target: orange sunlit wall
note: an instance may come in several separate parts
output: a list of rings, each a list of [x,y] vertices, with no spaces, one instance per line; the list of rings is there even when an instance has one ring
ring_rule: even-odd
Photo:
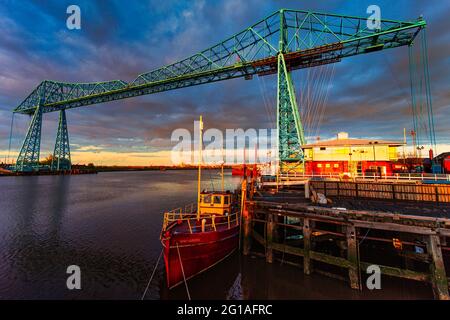
[[[353,172],[358,171],[357,167],[358,163],[356,162],[352,163],[353,168],[349,167],[349,161],[305,161],[305,170],[307,174],[336,174]],[[387,175],[391,175],[393,172],[392,162],[388,161],[360,161],[360,174],[364,173],[375,172],[379,174]]]

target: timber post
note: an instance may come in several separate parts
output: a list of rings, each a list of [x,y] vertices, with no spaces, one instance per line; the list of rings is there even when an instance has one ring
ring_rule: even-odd
[[[435,298],[441,300],[450,300],[448,288],[448,281],[446,275],[444,263],[442,253],[440,240],[439,235],[430,235],[427,241],[427,248],[428,252],[431,256],[432,260],[430,264],[430,268],[431,280],[432,287]]]
[[[272,245],[274,236],[274,232],[276,225],[274,221],[274,214],[268,214],[267,218],[266,229],[266,260],[269,264],[273,262],[273,247]]]
[[[305,193],[304,191],[305,197],[306,199],[310,199],[310,183],[308,179],[305,183],[304,187]]]
[[[252,230],[252,219],[250,213],[248,209],[243,211],[243,254],[247,256],[250,252],[252,238],[251,240]]]
[[[310,220],[304,217],[303,222],[303,232],[304,252],[304,272],[306,275],[310,275],[312,270],[311,269],[311,260],[310,256],[311,246],[311,235]]]
[[[357,246],[358,246],[356,238],[356,229],[354,225],[347,225],[345,229],[346,230],[347,250],[347,260],[349,261],[350,265],[348,269],[348,273],[349,277],[350,285],[352,289],[360,289],[359,269],[358,265],[359,263],[358,258],[359,260]]]

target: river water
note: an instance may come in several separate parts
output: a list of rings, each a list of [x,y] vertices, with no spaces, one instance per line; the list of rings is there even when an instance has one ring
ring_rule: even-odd
[[[178,171],[115,172],[92,175],[10,177],[0,177],[0,299],[140,299],[143,293],[161,250],[159,235],[164,211],[196,201],[196,170]],[[270,265],[257,256],[244,257],[236,253],[217,266],[187,282],[192,299],[432,299],[431,289],[423,284],[393,279],[382,279],[382,290],[351,290],[347,283],[319,275],[304,276],[302,270],[296,267],[276,262]],[[165,286],[162,260],[147,293],[146,299],[187,299],[184,285],[169,291]],[[81,290],[68,290],[66,285],[67,275],[66,270],[69,265],[78,265],[81,270]],[[220,172],[208,171],[204,173],[203,188],[220,188]],[[239,178],[232,177],[228,171],[225,180],[226,188],[232,188],[239,183]]]

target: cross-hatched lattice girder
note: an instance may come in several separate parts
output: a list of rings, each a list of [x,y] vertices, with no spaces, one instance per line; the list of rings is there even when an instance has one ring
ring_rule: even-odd
[[[278,78],[277,101],[277,118],[279,141],[279,159],[282,161],[301,161],[303,157],[301,146],[305,143],[304,133],[300,117],[293,85],[291,75],[287,70],[283,54],[280,54],[278,58]]]
[[[65,110],[61,110],[59,116],[59,121],[54,151],[52,160],[51,169],[56,171],[65,170],[71,170],[71,162],[70,151],[69,138],[66,117]]]
[[[207,83],[241,77],[249,78],[253,75],[277,74],[277,55],[281,52],[285,53],[286,64],[289,71],[325,63],[336,62],[345,57],[411,44],[417,34],[426,24],[424,20],[408,21],[381,20],[380,30],[372,30],[367,27],[367,17],[356,17],[298,10],[286,10],[282,9],[223,41],[190,57],[140,75],[129,83],[119,80],[95,83],[69,83],[45,80],[13,111],[32,115],[41,98],[43,102],[43,112],[50,112],[100,103]],[[282,49],[279,46],[280,33],[283,33],[284,40]]]
[[[16,163],[16,171],[31,171],[39,169],[40,144],[41,140],[42,118],[43,114],[42,109],[39,105],[35,110],[34,114],[31,121],[25,138],[23,143],[18,157]]]

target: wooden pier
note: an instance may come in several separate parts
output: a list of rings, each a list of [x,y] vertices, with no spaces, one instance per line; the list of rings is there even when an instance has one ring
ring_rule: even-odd
[[[447,196],[450,192],[450,185],[417,186],[421,199],[427,198],[430,202],[405,201],[406,190],[403,194],[397,191],[391,199],[392,191],[402,187],[396,186],[379,186],[371,182],[372,188],[386,190],[379,192],[341,195],[337,190],[339,183],[334,182],[334,188],[323,182],[310,181],[297,184],[291,184],[275,189],[271,186],[263,187],[247,199],[243,217],[243,255],[254,254],[264,256],[267,262],[271,263],[276,260],[302,267],[304,274],[319,273],[347,281],[351,288],[362,290],[365,285],[363,276],[370,265],[377,265],[381,271],[381,277],[390,276],[429,283],[436,299],[449,300],[450,251],[449,243],[450,237],[450,205],[447,201]],[[315,187],[327,196],[327,205],[320,205],[312,202],[310,198],[317,194]],[[360,185],[352,185],[353,191],[369,187]],[[367,206],[371,208],[380,208],[380,210],[362,210],[360,206]],[[434,195],[427,195],[427,190]]]

